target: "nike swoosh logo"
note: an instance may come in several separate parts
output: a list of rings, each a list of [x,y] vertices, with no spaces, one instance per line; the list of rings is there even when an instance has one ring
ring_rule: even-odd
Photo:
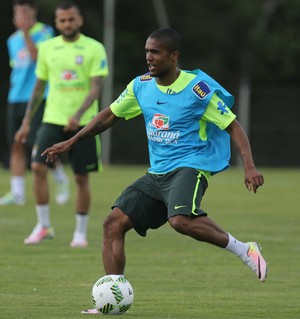
[[[169,102],[165,102],[157,101],[158,106],[159,105],[163,104],[167,104]]]
[[[260,263],[260,258],[258,255],[258,278],[260,279],[261,278],[261,274]]]
[[[175,210],[182,208],[187,207],[186,205],[175,205]]]
[[[86,169],[88,170],[93,169],[96,167],[96,164],[92,163],[94,164],[90,164],[86,165]]]

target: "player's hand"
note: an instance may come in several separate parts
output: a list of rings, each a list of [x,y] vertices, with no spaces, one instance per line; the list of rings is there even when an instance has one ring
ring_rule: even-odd
[[[75,131],[79,129],[79,120],[74,116],[70,118],[67,125],[64,128],[64,132],[71,131]]]
[[[32,11],[33,10],[24,10],[20,12],[18,12],[16,13],[13,19],[13,22],[16,28],[19,29],[23,30],[24,32],[28,32],[31,27],[35,24],[36,20]]]
[[[264,178],[262,174],[259,171],[254,168],[251,169],[246,171],[245,174],[245,185],[248,190],[253,192],[256,193],[258,188],[264,184]]]
[[[55,144],[52,146],[46,149],[41,155],[42,156],[47,156],[46,161],[51,163],[56,161],[61,153],[68,151],[71,147],[69,140],[68,140]]]
[[[15,134],[14,139],[16,143],[26,144],[27,137],[30,131],[30,125],[26,122],[24,120],[21,126],[17,132]]]

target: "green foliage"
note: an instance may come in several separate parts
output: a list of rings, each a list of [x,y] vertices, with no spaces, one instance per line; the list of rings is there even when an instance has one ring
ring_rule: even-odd
[[[231,169],[212,178],[211,182],[203,201],[203,207],[215,221],[242,241],[257,240],[262,244],[264,255],[269,264],[269,277],[265,283],[260,283],[254,274],[235,257],[226,251],[204,243],[200,243],[174,232],[167,224],[158,230],[149,231],[146,238],[139,237],[134,231],[128,233],[126,242],[127,258],[126,276],[131,283],[135,293],[134,304],[124,318],[147,319],[195,319],[203,318],[222,319],[285,318],[294,319],[299,317],[298,297],[300,293],[299,254],[299,216],[300,170],[263,169],[265,176],[265,184],[255,196],[244,188],[242,170]],[[90,296],[91,289],[96,280],[104,275],[101,259],[101,249],[102,223],[112,203],[126,185],[132,182],[146,171],[146,167],[122,166],[107,166],[101,175],[91,173],[90,178],[93,196],[89,228],[89,246],[85,249],[71,249],[69,245],[74,227],[74,184],[72,191],[72,202],[63,206],[57,206],[51,198],[51,219],[56,231],[56,238],[33,247],[23,246],[23,240],[31,230],[36,220],[35,216],[33,196],[31,192],[31,172],[27,177],[27,204],[23,207],[0,207],[0,252],[0,295],[1,305],[0,318],[11,319],[20,318],[24,319],[47,318],[55,319],[68,318],[83,318],[79,311],[92,307]],[[9,171],[1,170],[0,188],[1,194],[5,192],[9,184]]]
[[[216,0],[212,1],[208,0],[190,0],[188,6],[184,1],[176,0],[164,0],[170,26],[180,31],[184,39],[184,49],[181,62],[183,68],[191,68],[200,67],[221,81],[231,79],[232,82],[238,81],[241,69],[250,62],[251,67],[248,71],[252,76],[254,81],[299,81],[300,77],[298,70],[295,66],[299,64],[300,46],[298,41],[299,37],[300,2],[296,0]],[[144,45],[147,35],[159,26],[152,1],[147,2],[147,11],[143,1],[127,0],[119,1],[115,0],[115,65],[114,69],[116,85],[125,84],[135,76],[146,71],[144,55]],[[83,32],[99,40],[103,40],[104,0],[86,0],[83,4],[78,0],[84,19]],[[43,21],[54,25],[54,8],[62,1],[58,0],[49,1],[36,0],[39,10],[39,18]],[[7,15],[1,22],[4,30],[11,23],[11,15]],[[254,60],[248,61],[250,54]]]

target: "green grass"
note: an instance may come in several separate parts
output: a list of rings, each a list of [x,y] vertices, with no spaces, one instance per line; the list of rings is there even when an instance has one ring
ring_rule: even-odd
[[[139,237],[134,231],[128,232],[126,244],[127,259],[126,276],[133,286],[135,294],[134,303],[130,310],[123,318],[142,319],[192,319],[277,318],[299,318],[300,274],[299,208],[300,200],[300,169],[262,169],[265,176],[265,184],[255,195],[246,191],[243,185],[243,171],[233,168],[212,178],[203,202],[203,207],[215,221],[242,241],[256,240],[262,244],[264,255],[269,264],[269,276],[266,282],[262,284],[256,279],[255,275],[234,256],[226,251],[204,243],[200,243],[176,233],[166,224],[158,230],[149,231],[146,238]],[[59,318],[85,318],[79,311],[91,307],[90,294],[94,282],[104,274],[101,258],[102,221],[110,210],[110,205],[127,184],[134,180],[146,171],[146,167],[120,166],[107,166],[101,175],[95,174],[90,175],[93,197],[89,228],[89,246],[85,249],[71,249],[69,245],[74,227],[74,187],[72,191],[72,201],[64,206],[57,206],[51,198],[51,220],[56,232],[56,238],[33,247],[23,246],[23,240],[30,232],[36,221],[33,198],[31,190],[31,172],[27,176],[27,204],[22,207],[0,207],[0,318],[10,319]],[[9,172],[0,168],[0,193],[7,191],[9,183]]]

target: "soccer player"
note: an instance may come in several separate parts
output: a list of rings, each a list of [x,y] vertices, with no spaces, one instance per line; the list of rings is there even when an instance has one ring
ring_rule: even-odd
[[[103,79],[108,73],[108,68],[106,52],[104,46],[99,42],[82,34],[79,30],[83,24],[83,18],[77,5],[71,1],[65,1],[58,5],[55,11],[55,19],[56,27],[62,34],[44,42],[39,49],[36,71],[37,81],[21,127],[14,138],[19,142],[24,142],[29,131],[29,123],[43,96],[47,81],[50,85],[42,124],[35,142],[31,167],[33,172],[36,203],[37,223],[30,235],[24,241],[25,245],[38,244],[44,239],[54,237],[54,232],[50,222],[49,193],[47,178],[48,167],[41,155],[42,150],[52,144],[69,138],[90,121],[98,112],[98,100]],[[93,136],[80,143],[68,154],[74,174],[77,188],[76,201],[76,225],[70,247],[84,247],[88,245],[87,238],[88,215],[90,204],[90,193],[88,177],[88,173],[100,170],[100,141]]]
[[[14,136],[21,123],[36,80],[34,71],[36,64],[37,51],[40,43],[54,36],[54,31],[52,27],[36,20],[37,12],[37,8],[32,0],[15,0],[13,7],[13,22],[17,30],[8,38],[7,42],[11,68],[12,68],[10,79],[10,88],[8,96],[7,121],[7,137],[10,148],[10,156],[11,190],[0,199],[0,205],[25,205],[25,180],[24,175],[27,165],[27,147],[31,148],[38,128],[41,122],[44,109],[45,99],[45,95],[42,101],[39,110],[35,115],[33,119],[31,132],[27,140],[27,146],[14,142]],[[64,204],[69,198],[69,183],[68,178],[63,169],[62,163],[58,162],[53,171],[56,184],[56,200],[58,204]]]
[[[144,116],[150,156],[150,167],[147,173],[123,191],[112,207],[112,211],[104,222],[104,232],[102,256],[106,274],[124,274],[125,264],[125,234],[132,229],[142,236],[146,236],[147,229],[155,229],[167,222],[178,232],[200,241],[209,243],[232,252],[254,271],[260,281],[265,281],[267,274],[267,265],[256,242],[241,242],[216,224],[200,207],[201,202],[211,176],[229,167],[230,147],[230,136],[233,141],[242,159],[245,173],[245,186],[256,193],[258,188],[264,184],[263,176],[255,167],[248,138],[231,110],[234,97],[212,78],[200,70],[188,71],[179,69],[177,65],[181,44],[181,37],[175,30],[167,28],[157,30],[150,34],[145,45],[146,60],[149,72],[136,78],[130,82],[124,92],[108,107],[103,110],[84,128],[68,140],[54,145],[44,151],[42,155],[47,155],[47,161],[52,162],[56,160],[59,154],[69,150],[84,139],[103,132],[121,119],[130,119],[140,114]]]

